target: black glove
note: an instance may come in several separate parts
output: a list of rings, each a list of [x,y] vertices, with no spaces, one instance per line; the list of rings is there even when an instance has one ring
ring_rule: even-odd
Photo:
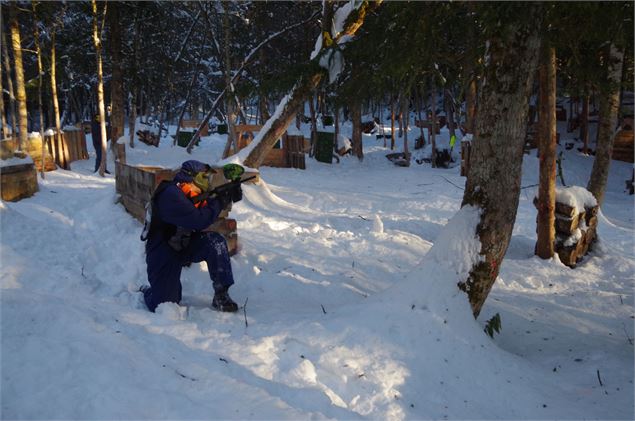
[[[232,198],[229,190],[226,191],[220,192],[216,197],[220,205],[221,210],[227,208],[230,203],[232,202]]]
[[[243,196],[242,189],[240,184],[235,184],[230,190],[231,201],[235,203],[241,200]]]

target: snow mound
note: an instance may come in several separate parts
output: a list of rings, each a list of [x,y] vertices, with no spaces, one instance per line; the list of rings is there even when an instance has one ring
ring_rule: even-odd
[[[597,201],[593,194],[583,187],[577,186],[570,186],[568,187],[560,187],[556,188],[556,201],[572,207],[575,207],[578,213],[584,212],[585,208],[588,208],[597,206]]]

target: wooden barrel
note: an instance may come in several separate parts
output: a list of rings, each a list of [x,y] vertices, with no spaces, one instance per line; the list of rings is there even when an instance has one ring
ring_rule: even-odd
[[[2,200],[11,201],[16,201],[33,195],[38,191],[37,176],[36,170],[33,162],[12,165],[6,166],[0,166],[0,191]]]

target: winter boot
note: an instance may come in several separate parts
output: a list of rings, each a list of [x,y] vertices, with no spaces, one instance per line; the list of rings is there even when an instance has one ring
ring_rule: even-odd
[[[221,288],[215,292],[212,302],[212,307],[218,311],[225,312],[235,312],[238,310],[238,306],[230,297],[227,292],[227,288]]]

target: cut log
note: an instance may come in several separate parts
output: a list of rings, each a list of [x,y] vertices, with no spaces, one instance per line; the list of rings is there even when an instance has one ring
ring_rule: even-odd
[[[556,232],[563,235],[571,235],[578,228],[580,219],[581,219],[581,215],[577,214],[570,218],[566,217],[556,214],[555,223]]]
[[[556,202],[556,213],[559,214],[564,217],[568,217],[570,218],[574,216],[577,212],[576,208],[559,202]]]

